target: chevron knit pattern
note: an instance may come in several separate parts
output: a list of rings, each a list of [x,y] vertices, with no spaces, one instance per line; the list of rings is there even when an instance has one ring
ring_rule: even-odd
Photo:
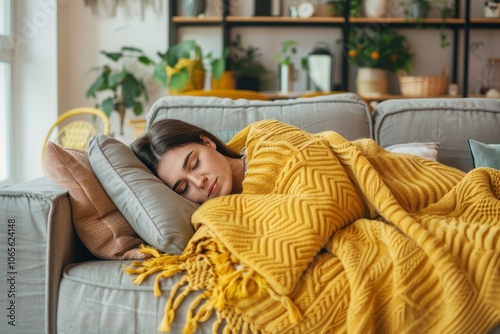
[[[138,285],[148,276],[156,274],[155,295],[161,295],[159,281],[178,272],[184,272],[184,278],[172,289],[159,330],[168,332],[176,310],[186,295],[196,290],[204,292],[191,303],[184,333],[194,333],[199,323],[212,318],[214,332],[223,328],[228,333],[483,333],[500,323],[500,170],[479,168],[465,174],[452,168],[413,156],[389,153],[368,139],[350,142],[333,132],[311,134],[275,121],[262,121],[254,124],[241,131],[230,144],[236,151],[246,147],[248,166],[241,194],[216,198],[204,203],[191,218],[198,230],[182,256],[160,254],[153,249],[143,248],[154,258],[132,264],[126,271],[137,275],[135,281]]]

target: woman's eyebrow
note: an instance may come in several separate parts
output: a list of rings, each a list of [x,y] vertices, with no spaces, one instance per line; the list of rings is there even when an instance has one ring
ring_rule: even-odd
[[[190,151],[186,156],[184,160],[183,167],[183,169],[185,169],[188,163],[190,157],[193,152],[194,151]]]
[[[183,163],[182,169],[185,169],[189,161],[189,159],[193,151],[190,151],[186,156]],[[173,191],[175,191],[177,187],[178,187],[181,182],[179,179],[174,185],[172,188]]]

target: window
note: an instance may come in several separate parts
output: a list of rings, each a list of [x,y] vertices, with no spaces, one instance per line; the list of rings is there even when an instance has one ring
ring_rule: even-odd
[[[12,162],[13,158],[12,154],[13,150],[13,144],[11,138],[11,131],[12,107],[11,103],[12,97],[11,87],[12,83],[11,78],[11,66],[13,49],[10,36],[11,34],[11,0],[0,0],[0,187],[13,183]]]

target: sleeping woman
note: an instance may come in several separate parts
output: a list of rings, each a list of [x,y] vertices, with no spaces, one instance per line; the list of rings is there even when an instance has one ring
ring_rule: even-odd
[[[214,330],[220,326],[234,332],[313,333],[348,332],[364,333],[435,332],[485,332],[500,322],[500,300],[496,297],[500,288],[500,170],[478,168],[466,174],[454,168],[414,156],[387,152],[370,139],[348,141],[335,132],[313,134],[277,121],[259,121],[240,131],[227,145],[205,130],[178,120],[164,120],[156,123],[130,146],[138,157],[169,187],[179,194],[201,205],[191,218],[197,231],[182,255],[160,254],[154,250],[145,248],[154,258],[133,265],[126,271],[137,275],[135,282],[139,284],[148,276],[159,272],[159,277],[168,277],[180,271],[185,276],[171,292],[160,329],[167,332],[177,308],[185,296],[195,290],[204,292],[190,306],[192,313],[186,324],[187,332],[194,332],[198,323],[214,316]],[[187,288],[182,294],[176,290],[185,284]]]

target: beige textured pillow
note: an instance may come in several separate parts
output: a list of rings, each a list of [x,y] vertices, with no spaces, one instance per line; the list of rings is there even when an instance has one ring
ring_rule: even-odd
[[[128,259],[143,259],[147,257],[138,250],[138,246],[145,243],[138,236],[104,191],[92,170],[88,157],[87,152],[79,150],[65,149],[50,141],[47,145],[44,161],[45,172],[49,178],[62,187],[68,190],[72,211],[72,216],[77,235],[92,254],[101,259],[123,260]]]

